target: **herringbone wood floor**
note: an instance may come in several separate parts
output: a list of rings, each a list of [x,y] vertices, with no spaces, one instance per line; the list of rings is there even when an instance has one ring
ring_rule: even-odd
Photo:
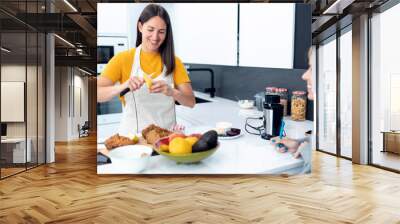
[[[0,181],[0,223],[172,223],[289,223],[400,223],[400,175],[372,167],[353,165],[348,161],[317,152],[314,154],[313,173],[305,176],[286,177],[272,176],[103,176],[96,175],[96,139],[92,137],[65,144],[57,144],[56,153],[56,163],[40,167],[7,179]]]

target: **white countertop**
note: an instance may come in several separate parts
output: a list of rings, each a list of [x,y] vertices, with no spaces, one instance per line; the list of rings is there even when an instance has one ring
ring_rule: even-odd
[[[176,106],[177,118],[177,123],[185,125],[186,129],[186,134],[204,132],[213,128],[217,122],[222,121],[232,122],[233,127],[240,128],[244,135],[236,139],[226,140],[219,140],[220,145],[217,151],[211,156],[196,164],[177,164],[165,157],[161,156],[152,156],[147,167],[142,173],[145,174],[265,174],[279,174],[303,166],[303,159],[295,159],[290,153],[280,153],[276,151],[269,141],[263,139],[259,136],[249,134],[244,130],[244,126],[246,117],[257,117],[262,116],[262,112],[255,109],[246,110],[240,109],[235,101],[217,97],[211,99],[207,94],[195,92],[197,97],[212,101],[210,102],[197,104],[194,108],[189,108],[181,106]],[[303,138],[305,132],[312,129],[312,121],[297,122],[291,121],[290,118],[285,118],[285,129],[288,136],[294,138]],[[114,164],[98,165],[98,174],[123,174],[130,173],[120,169]],[[262,119],[253,123],[261,125]]]

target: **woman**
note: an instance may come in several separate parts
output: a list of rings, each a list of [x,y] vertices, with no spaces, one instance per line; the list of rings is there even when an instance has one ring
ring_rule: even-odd
[[[304,165],[301,173],[310,173],[311,171],[312,143],[310,137],[306,137],[302,139],[296,139],[298,140],[287,138],[280,139],[279,137],[275,137],[270,141],[279,149],[285,149],[282,151],[287,151],[292,152],[294,157],[297,158],[302,157],[304,161]],[[307,82],[307,88],[308,94],[307,96],[309,100],[314,100],[314,84],[312,76],[311,63],[311,52],[312,54],[311,47],[308,52],[308,56],[309,66],[307,71],[302,75],[302,79]]]
[[[173,36],[170,19],[166,10],[161,6],[154,4],[149,4],[142,12],[137,23],[137,31],[136,48],[131,49],[120,53],[111,59],[100,76],[97,81],[98,94],[97,98],[98,102],[105,102],[110,100],[114,97],[119,95],[128,87],[130,91],[120,98],[123,104],[123,114],[120,126],[119,133],[124,134],[135,133],[139,132],[150,124],[154,124],[163,128],[170,129],[176,124],[175,105],[176,100],[182,105],[189,107],[194,107],[195,100],[189,78],[183,64],[174,54]],[[152,84],[144,85],[146,76],[152,78]],[[117,81],[122,84],[114,85]]]

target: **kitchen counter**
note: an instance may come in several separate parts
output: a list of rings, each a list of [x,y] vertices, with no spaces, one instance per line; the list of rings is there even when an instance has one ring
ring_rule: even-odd
[[[195,95],[200,98],[211,101],[204,103],[196,104],[195,108],[189,108],[181,106],[176,106],[177,119],[177,123],[185,125],[186,129],[185,134],[204,132],[213,128],[217,122],[222,121],[232,122],[233,126],[242,130],[243,135],[239,138],[228,140],[219,139],[220,145],[217,151],[211,156],[196,164],[177,164],[167,158],[160,155],[151,157],[148,166],[142,173],[145,174],[271,174],[290,173],[302,167],[304,163],[302,159],[296,159],[289,153],[278,153],[269,141],[263,139],[259,136],[247,133],[244,128],[246,117],[258,117],[262,116],[262,112],[255,109],[244,110],[239,108],[237,102],[219,97],[211,98],[205,94],[196,92]],[[290,118],[285,118],[285,129],[288,136],[294,138],[303,138],[305,132],[312,129],[312,121],[307,121],[299,122],[291,121]],[[113,164],[98,165],[98,174],[123,174],[127,173]],[[257,126],[262,125],[262,120],[256,120],[251,123]]]

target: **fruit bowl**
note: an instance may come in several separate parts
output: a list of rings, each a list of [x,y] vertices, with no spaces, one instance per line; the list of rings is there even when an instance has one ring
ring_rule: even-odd
[[[165,137],[160,139],[154,144],[154,150],[161,155],[167,157],[167,158],[176,162],[179,164],[180,163],[188,164],[189,163],[197,163],[206,158],[210,156],[218,149],[219,145],[219,143],[218,142],[217,146],[206,151],[190,153],[178,154],[172,154],[168,152],[162,151],[160,148],[161,145],[168,145],[169,143],[169,137]]]

